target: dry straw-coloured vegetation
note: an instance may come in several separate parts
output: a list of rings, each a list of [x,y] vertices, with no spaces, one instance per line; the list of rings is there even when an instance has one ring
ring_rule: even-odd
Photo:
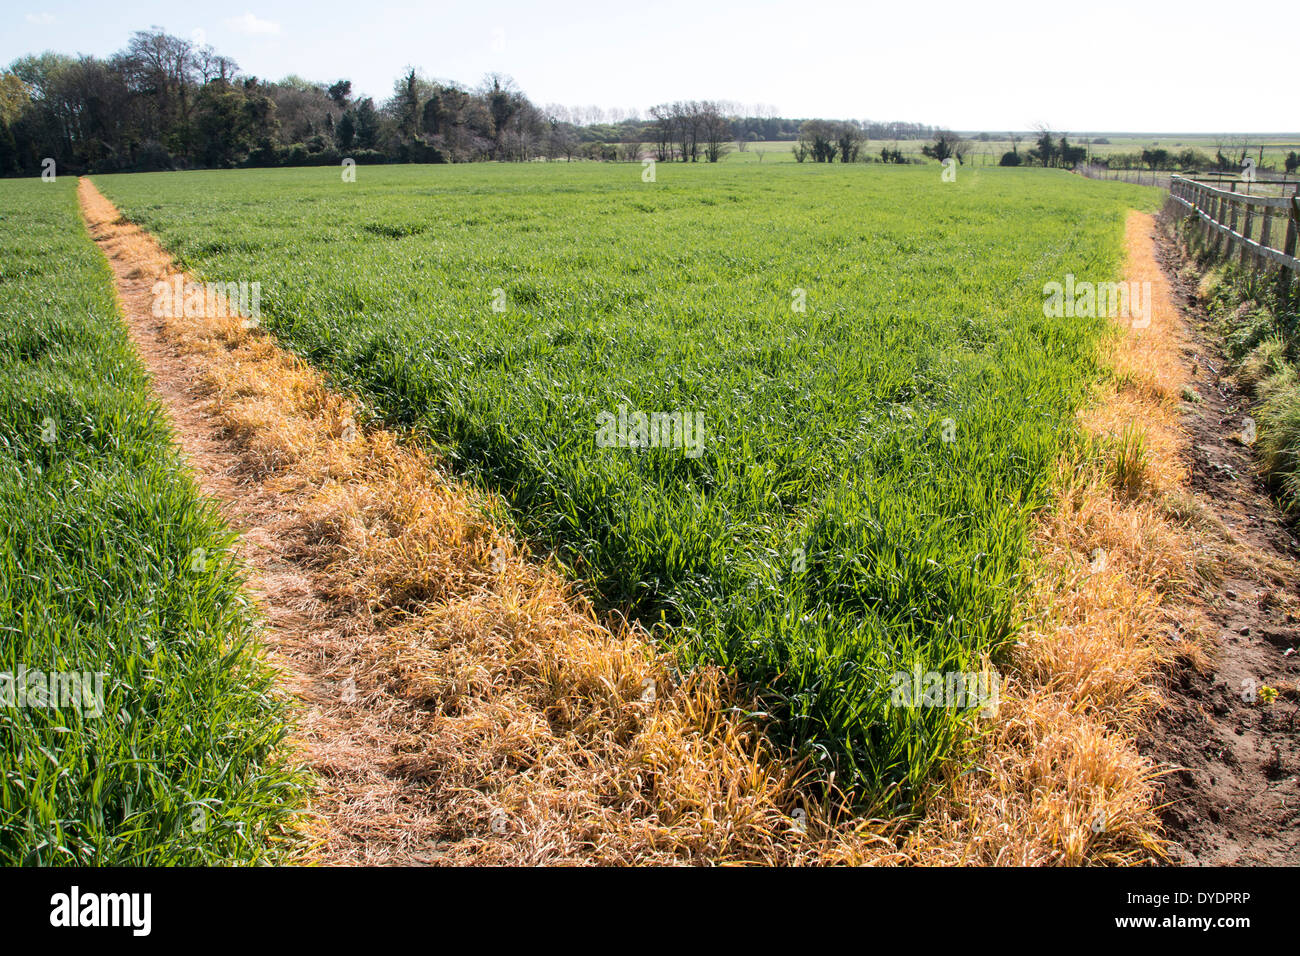
[[[238,320],[165,319],[155,333],[193,376],[195,397],[233,456],[237,493],[226,505],[244,516],[247,540],[271,541],[309,583],[318,613],[294,635],[273,627],[267,641],[303,702],[301,745],[320,782],[305,829],[315,837],[306,856],[321,862],[633,863],[1130,863],[1156,859],[1160,851],[1151,765],[1135,749],[1132,732],[1158,699],[1160,665],[1177,654],[1198,655],[1195,621],[1182,619],[1169,600],[1217,559],[1188,532],[1199,513],[1183,487],[1177,407],[1181,387],[1179,319],[1151,253],[1149,217],[1134,214],[1129,223],[1129,278],[1153,282],[1155,305],[1151,328],[1114,337],[1113,380],[1082,419],[1098,450],[1087,462],[1061,461],[1057,505],[1040,522],[1028,626],[1006,664],[1000,710],[967,744],[920,824],[855,818],[765,744],[759,725],[742,718],[748,704],[715,668],[700,669],[682,683],[645,633],[622,621],[601,621],[553,567],[538,563],[502,535],[477,491],[446,477],[435,459],[390,431],[356,427],[353,404],[330,391],[317,373]],[[164,252],[83,180],[83,208],[122,280],[143,287],[175,269]],[[250,547],[255,585],[273,562]],[[351,677],[356,694],[323,692]],[[135,334],[155,334],[137,314]],[[295,597],[270,591],[268,604]]]

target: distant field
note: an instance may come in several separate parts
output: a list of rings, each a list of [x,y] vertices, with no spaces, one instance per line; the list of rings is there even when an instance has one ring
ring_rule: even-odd
[[[1147,148],[1164,148],[1173,152],[1192,147],[1212,158],[1221,144],[1227,154],[1236,156],[1231,139],[1226,137],[1188,135],[1159,135],[1147,137],[1111,135],[1100,134],[1110,141],[1105,144],[1095,143],[1096,135],[1066,133],[1070,142],[1076,145],[1085,145],[1085,139],[1092,140],[1088,144],[1094,155],[1103,158],[1115,153],[1135,153]],[[1244,137],[1256,147],[1250,150],[1250,156],[1260,162],[1259,144],[1264,146],[1262,166],[1282,171],[1285,155],[1292,150],[1300,152],[1300,133],[1258,137]],[[765,165],[774,162],[794,161],[791,142],[769,141],[747,144],[744,151],[732,151],[724,161],[735,163],[761,162]],[[1009,139],[995,139],[981,142],[972,138],[968,163],[975,166],[996,166],[1003,154],[1012,150],[1013,145]],[[883,147],[896,148],[906,156],[926,161],[921,151],[930,140],[870,140],[863,146],[863,156],[877,159]],[[1022,153],[1034,147],[1034,135],[1028,134],[1016,146]]]
[[[95,176],[100,189],[208,280],[261,282],[263,323],[295,351],[365,398],[384,419],[420,430],[459,471],[506,496],[521,532],[558,556],[607,603],[654,625],[684,663],[717,661],[766,691],[777,735],[874,790],[896,784],[904,801],[950,747],[964,717],[950,710],[890,706],[890,675],[907,670],[973,670],[1014,633],[1030,514],[1045,501],[1048,466],[1076,439],[1073,413],[1094,375],[1093,352],[1106,320],[1044,318],[1043,283],[1065,276],[1117,277],[1126,207],[1155,208],[1155,191],[1041,170],[976,170],[948,185],[929,169],[754,163],[658,167],[656,183],[642,183],[639,164],[568,164],[365,167],[349,185],[332,169]],[[700,423],[700,447],[602,447],[602,423],[639,411],[685,415]]]
[[[277,748],[286,729],[285,704],[250,646],[257,624],[228,551],[232,535],[184,470],[117,310],[111,273],[80,220],[74,177],[0,181],[0,610],[0,818],[0,865],[187,865],[258,862],[275,854],[278,829],[293,809],[298,779],[280,763]]]

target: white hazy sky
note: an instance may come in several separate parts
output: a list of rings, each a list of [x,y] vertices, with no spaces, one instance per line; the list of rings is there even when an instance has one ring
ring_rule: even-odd
[[[1238,7],[1244,18],[1225,17],[1224,0],[1074,0],[894,0],[887,2],[688,0],[500,0],[447,3],[330,2],[326,0],[249,0],[249,5],[180,2],[54,0],[38,5],[1,0],[0,64],[43,49],[105,56],[124,46],[132,31],[157,25],[181,37],[200,38],[237,61],[244,71],[272,80],[294,72],[313,80],[352,79],[355,91],[382,99],[408,64],[429,76],[475,85],[489,70],[509,74],[534,102],[638,109],[666,100],[711,98],[773,105],[783,116],[913,120],[967,130],[1024,129],[1043,121],[1063,131],[1288,132],[1300,130],[1300,110],[1295,108],[1295,0],[1256,0]],[[1207,51],[1228,56],[1211,74],[1198,73],[1194,65]],[[1233,39],[1255,32],[1272,39],[1262,48],[1245,49]]]

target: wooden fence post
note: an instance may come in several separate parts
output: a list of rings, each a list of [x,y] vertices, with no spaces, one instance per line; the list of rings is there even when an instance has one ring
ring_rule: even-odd
[[[1216,224],[1226,223],[1229,201],[1225,195],[1220,195],[1218,201],[1214,218]],[[1217,227],[1214,231],[1214,245],[1213,250],[1216,257],[1220,254],[1220,250],[1225,242],[1223,234]]]
[[[1297,238],[1297,222],[1300,218],[1300,198],[1292,196],[1289,220],[1283,248],[1283,252],[1289,256],[1295,257]]]
[[[1291,196],[1289,220],[1283,250],[1286,255],[1294,257],[1296,253],[1297,237],[1297,229],[1300,222],[1300,195]],[[1291,269],[1283,268],[1280,272],[1281,291],[1284,301],[1292,294],[1293,289],[1299,287],[1294,284],[1296,277]]]
[[[1248,240],[1252,239],[1251,234],[1253,222],[1253,205],[1246,203],[1242,235]],[[1251,257],[1249,254],[1250,250],[1249,243],[1242,243],[1241,265],[1245,267]]]

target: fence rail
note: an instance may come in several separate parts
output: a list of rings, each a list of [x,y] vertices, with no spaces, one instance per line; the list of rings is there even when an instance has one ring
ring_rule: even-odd
[[[1168,189],[1171,173],[1165,170],[1135,169],[1111,169],[1110,167],[1097,164],[1085,165],[1075,166],[1075,171],[1087,178],[1127,182],[1142,185],[1150,185]]]
[[[1198,217],[1217,251],[1221,243],[1227,243],[1224,252],[1230,253],[1234,247],[1239,249],[1243,266],[1253,260],[1258,265],[1272,263],[1300,275],[1300,260],[1296,259],[1297,230],[1300,219],[1300,197],[1294,196],[1288,198],[1248,196],[1175,175],[1170,180],[1170,197]]]
[[[1084,165],[1075,166],[1075,172],[1089,178],[1156,186],[1169,190],[1174,176],[1240,191],[1246,194],[1258,193],[1285,197],[1289,194],[1300,194],[1300,181],[1290,174],[1279,174],[1269,170],[1256,170],[1251,178],[1242,178],[1240,174],[1217,170],[1176,172],[1172,170],[1134,169],[1113,169],[1107,166],[1098,164]]]
[[[1233,192],[1239,191],[1249,195],[1257,193],[1265,196],[1270,195],[1269,190],[1277,190],[1273,195],[1284,197],[1288,196],[1288,190],[1292,194],[1300,194],[1300,183],[1288,173],[1280,175],[1267,170],[1256,170],[1252,178],[1242,178],[1240,174],[1233,174],[1214,170],[1206,172],[1192,172],[1185,174],[1183,178],[1220,188],[1226,187]]]

